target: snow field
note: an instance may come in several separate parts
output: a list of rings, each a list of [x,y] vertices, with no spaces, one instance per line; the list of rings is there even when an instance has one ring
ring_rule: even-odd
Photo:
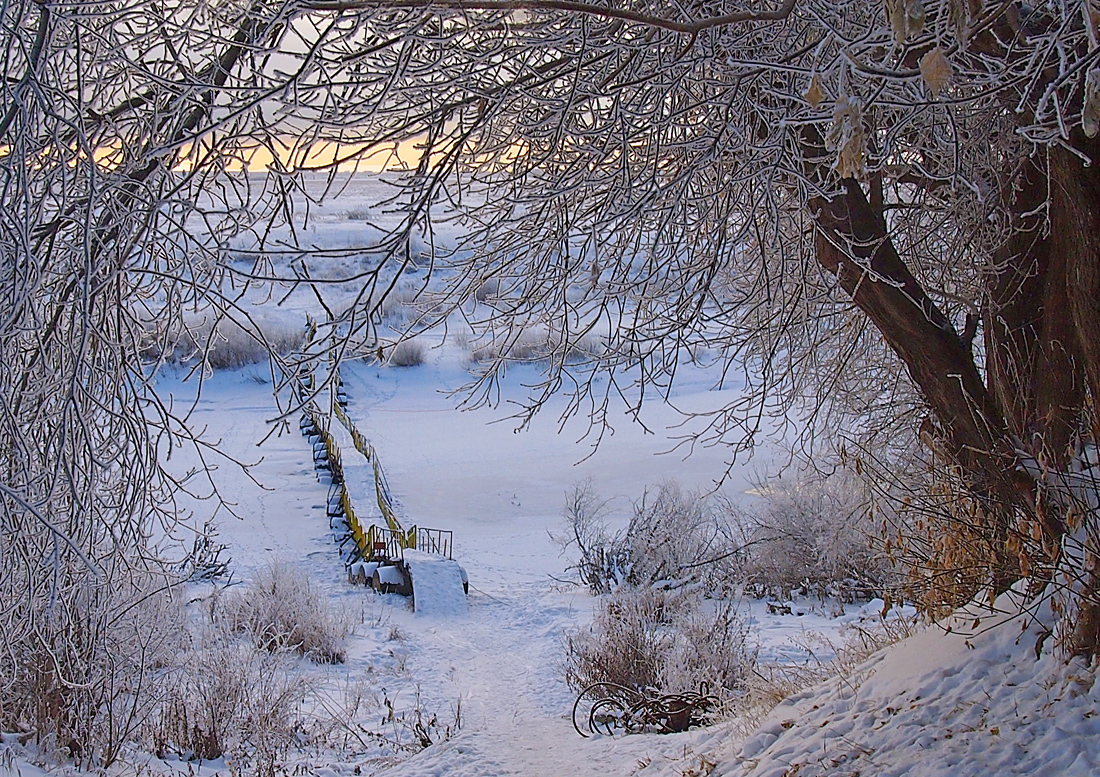
[[[262,442],[272,410],[269,385],[258,380],[254,369],[220,372],[205,382],[193,419],[217,432],[230,455],[256,464],[251,472],[262,486],[242,477],[236,467],[222,467],[212,475],[241,518],[220,515],[220,540],[229,544],[236,578],[247,579],[275,556],[302,566],[337,606],[366,611],[349,643],[345,665],[307,670],[335,686],[365,681],[400,713],[418,708],[447,722],[460,712],[463,728],[450,745],[433,747],[394,770],[432,768],[433,759],[446,759],[446,767],[483,775],[495,761],[504,774],[604,773],[609,758],[633,770],[639,761],[678,763],[701,733],[582,743],[567,718],[574,698],[560,672],[565,633],[589,621],[594,600],[579,588],[556,581],[566,564],[547,532],[558,528],[560,507],[568,487],[586,472],[606,471],[623,504],[672,469],[675,476],[703,486],[711,475],[691,460],[652,455],[669,444],[627,426],[610,439],[612,448],[575,467],[586,452],[550,424],[536,424],[533,432],[516,435],[508,423],[487,424],[485,414],[454,412],[453,401],[441,392],[455,371],[439,360],[420,369],[400,370],[353,365],[343,371],[353,419],[372,436],[407,521],[455,530],[455,558],[468,570],[472,591],[461,603],[469,612],[461,618],[411,613],[406,600],[349,585],[325,518],[326,483],[315,478],[309,445],[292,425]],[[373,507],[373,474],[347,439],[341,446],[348,488],[362,490],[355,504]],[[166,374],[161,391],[181,402],[193,394],[193,385]],[[367,753],[350,760],[368,774],[385,761]],[[375,714],[363,713],[362,724],[374,727],[387,711],[379,704]],[[352,767],[312,759],[311,764],[335,769]],[[196,503],[196,521],[210,505]]]

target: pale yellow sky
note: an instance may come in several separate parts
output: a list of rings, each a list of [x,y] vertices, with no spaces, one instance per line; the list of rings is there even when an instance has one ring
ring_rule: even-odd
[[[306,148],[296,145],[279,146],[273,151],[268,146],[258,145],[241,151],[236,160],[231,160],[227,166],[229,170],[238,171],[245,167],[254,172],[263,171],[273,164],[277,155],[280,164],[276,166],[285,169],[307,169],[328,170],[335,163],[341,172],[378,172],[386,170],[411,169],[416,167],[423,153],[417,140],[389,144],[364,151],[364,145],[339,144],[323,141],[316,142]],[[176,168],[188,171],[196,161],[190,152],[185,152]]]

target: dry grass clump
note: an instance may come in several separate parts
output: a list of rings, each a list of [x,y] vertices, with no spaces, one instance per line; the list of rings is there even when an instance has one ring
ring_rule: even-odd
[[[178,599],[173,592],[173,577],[152,571],[142,559],[121,554],[101,561],[98,570],[61,551],[55,561],[53,589],[38,590],[20,577],[26,570],[8,554],[9,548],[0,546],[0,589],[9,605],[7,627],[2,640],[3,658],[0,662],[0,730],[33,739],[41,752],[69,758],[80,767],[108,767],[116,762],[152,710],[155,697],[148,689],[153,668],[171,661],[179,647],[182,621]]]
[[[608,683],[640,691],[675,693],[699,690],[702,685],[726,703],[744,690],[747,677],[755,665],[755,651],[748,646],[746,628],[730,605],[704,599],[695,592],[689,593],[623,586],[602,600],[590,627],[567,636],[567,652],[563,668],[567,682],[577,692],[596,683]]]
[[[152,362],[190,364],[200,360],[213,369],[232,369],[267,361],[271,354],[285,355],[304,346],[305,331],[300,327],[274,321],[252,322],[256,325],[246,329],[234,322],[224,319],[215,325],[205,318],[170,332],[149,332],[141,345],[140,353],[143,359]]]
[[[547,343],[544,335],[533,331],[524,331],[517,336],[500,338],[481,344],[472,350],[470,356],[471,361],[475,363],[492,363],[501,361],[516,362],[536,362],[546,357],[548,353]]]
[[[816,658],[800,664],[758,663],[747,678],[744,694],[738,699],[735,729],[744,736],[754,732],[773,709],[787,697],[837,676],[853,688],[857,688],[867,674],[860,668],[872,654],[916,633],[920,620],[892,612],[861,624],[853,624],[846,628],[837,640],[831,640],[818,633],[807,632],[793,642],[812,656],[833,655],[832,659],[823,661]]]
[[[417,304],[422,292],[422,286],[403,282],[398,284],[374,305],[382,321],[394,326],[404,325],[416,320],[422,313]]]
[[[257,574],[250,589],[232,592],[223,598],[215,611],[217,621],[224,624],[233,632],[248,634],[258,648],[270,652],[292,650],[318,663],[342,663],[345,659],[345,640],[350,630],[350,624],[344,615],[333,610],[326,599],[314,588],[305,572],[287,562],[275,561]]]
[[[426,359],[425,349],[421,342],[411,339],[398,342],[389,352],[388,364],[397,367],[411,367],[418,366],[424,363]]]
[[[560,337],[535,330],[525,330],[516,335],[512,334],[486,342],[472,349],[469,360],[473,363],[480,364],[505,362],[512,363],[536,363],[552,359],[556,361],[573,364],[592,360],[602,354],[603,348],[600,338],[591,334],[579,338],[566,340]]]
[[[146,726],[145,741],[159,758],[175,755],[185,760],[210,760],[231,756],[236,764],[251,763],[258,775],[274,775],[277,760],[293,744],[298,724],[298,711],[309,690],[305,677],[290,671],[282,657],[259,651],[214,628],[205,633],[160,680],[161,696],[158,708]]]

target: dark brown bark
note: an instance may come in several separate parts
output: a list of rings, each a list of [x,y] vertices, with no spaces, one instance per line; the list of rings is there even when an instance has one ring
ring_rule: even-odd
[[[1100,139],[1086,139],[1078,132],[1072,139],[1076,148],[1095,161],[1087,166],[1079,157],[1062,148],[1053,148],[1050,153],[1050,213],[1052,252],[1064,257],[1069,315],[1077,334],[1078,359],[1084,363],[1077,368],[1087,382],[1081,404],[1095,423],[1096,419],[1095,401],[1100,389]],[[1083,589],[1079,594],[1078,610],[1071,652],[1091,658],[1100,652],[1100,569],[1087,557]]]
[[[995,254],[995,267],[988,283],[989,292],[983,311],[987,373],[990,391],[998,403],[1010,431],[1025,449],[1038,459],[1057,468],[1064,468],[1085,396],[1085,381],[1079,338],[1071,310],[1072,288],[1068,275],[1071,254],[1064,244],[1064,224],[1051,197],[1050,224],[1044,206],[1050,192],[1044,154],[1025,160],[1017,179],[1006,182],[1006,206],[1016,215],[1013,234]],[[1051,525],[1050,533],[1058,535],[1061,528]]]
[[[829,199],[815,196],[809,204],[818,228],[817,251],[818,261],[833,274],[852,300],[869,318],[902,361],[937,419],[943,439],[952,457],[974,478],[974,486],[1002,506],[1016,502],[1020,496],[1008,476],[1014,461],[1004,419],[979,374],[971,352],[944,313],[931,300],[899,256],[888,235],[882,213],[876,213],[856,180],[842,181],[843,193]]]
[[[808,205],[816,223],[817,258],[867,316],[903,363],[937,420],[939,442],[962,469],[972,490],[990,507],[994,544],[1003,544],[1018,517],[1034,518],[1042,525],[1048,564],[1056,561],[1066,526],[1066,494],[1045,495],[1046,483],[1029,481],[1019,470],[1015,448],[1021,445],[1044,466],[1064,471],[1084,415],[1095,419],[1093,404],[1100,386],[1100,142],[1074,137],[1076,148],[1099,162],[1088,166],[1072,151],[1055,147],[1023,162],[1016,179],[1005,183],[1006,207],[1016,215],[1011,238],[997,251],[983,308],[987,386],[976,366],[969,344],[925,292],[897,252],[888,232],[882,210],[853,179],[842,180],[836,195],[812,197]],[[1085,576],[1072,651],[1086,655],[1100,652],[1100,575],[1084,569]],[[1002,548],[990,562],[995,576],[1003,586],[1014,572],[1013,555]],[[806,158],[825,158],[819,136],[810,132],[805,139]]]
[[[1050,215],[1053,250],[1065,257],[1069,304],[1077,334],[1079,357],[1084,359],[1083,371],[1093,406],[1100,391],[1100,138],[1086,139],[1079,131],[1071,137],[1075,147],[1094,161],[1087,166],[1079,156],[1063,148],[1054,148],[1050,153],[1051,206]]]

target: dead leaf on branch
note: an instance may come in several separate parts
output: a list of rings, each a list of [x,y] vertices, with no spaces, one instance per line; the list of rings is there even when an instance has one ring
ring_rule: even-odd
[[[864,178],[866,173],[866,160],[867,140],[862,121],[862,102],[857,98],[844,96],[838,99],[834,106],[833,125],[827,137],[829,146],[837,150],[836,170],[841,177],[860,179]]]
[[[925,13],[922,0],[885,0],[885,12],[896,42],[900,45],[910,38],[918,35],[922,32],[925,20]]]
[[[825,96],[819,75],[814,74],[811,79],[809,86],[803,96],[807,103],[813,108],[817,108],[823,100]]]
[[[981,0],[951,0],[950,7],[950,17],[958,40],[964,44],[969,36],[971,21],[977,18],[981,10]]]
[[[952,75],[952,66],[941,48],[937,46],[922,57],[920,61],[920,71],[925,82],[934,97],[938,96],[949,82]]]
[[[1084,104],[1082,114],[1082,126],[1086,136],[1092,138],[1100,134],[1100,67],[1089,72],[1086,78]]]

